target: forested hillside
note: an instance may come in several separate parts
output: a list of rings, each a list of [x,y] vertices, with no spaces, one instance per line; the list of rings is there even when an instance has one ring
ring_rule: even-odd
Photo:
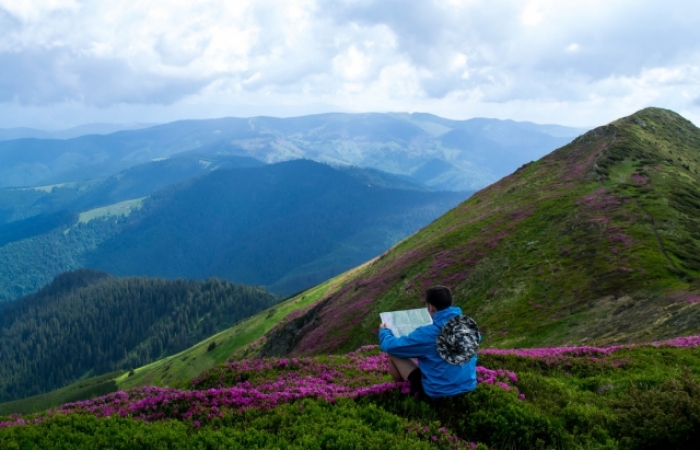
[[[0,302],[12,300],[35,291],[60,273],[83,267],[97,268],[119,276],[154,276],[204,279],[213,276],[236,282],[266,286],[277,293],[290,294],[331,277],[385,251],[390,246],[431,221],[469,195],[465,192],[434,192],[424,186],[375,170],[355,167],[337,168],[309,161],[296,161],[267,165],[248,158],[227,156],[216,159],[204,159],[193,155],[138,166],[103,181],[41,188],[0,190],[0,214],[8,222],[0,225],[0,260],[7,262],[0,266]]]
[[[400,240],[431,221],[466,197],[466,193],[433,192],[382,186],[380,178],[376,184],[366,177],[367,170],[346,171],[310,161],[300,160],[247,169],[221,170],[162,191],[150,198],[141,209],[131,214],[119,234],[106,241],[86,256],[84,264],[120,276],[204,277],[215,276],[246,284],[263,285],[278,293],[290,294],[316,284],[381,253]]]
[[[195,281],[136,278],[116,278],[101,272],[83,269],[61,275],[37,293],[0,308],[0,401],[6,401],[53,390],[82,378],[121,369],[130,369],[178,352],[219,331],[276,303],[278,298],[261,288],[238,285],[215,279]]]

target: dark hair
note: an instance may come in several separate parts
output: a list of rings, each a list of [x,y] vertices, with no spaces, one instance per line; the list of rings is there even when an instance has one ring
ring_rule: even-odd
[[[440,285],[436,285],[431,287],[426,290],[426,302],[436,307],[437,311],[443,310],[453,305],[452,295],[451,291],[448,287]]]

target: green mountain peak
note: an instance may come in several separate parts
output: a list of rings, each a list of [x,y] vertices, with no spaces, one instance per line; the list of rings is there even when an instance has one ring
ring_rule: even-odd
[[[259,349],[259,354],[315,354],[349,350],[374,341],[380,311],[420,306],[424,290],[431,285],[444,284],[452,288],[458,305],[484,328],[486,346],[505,347],[641,342],[693,333],[700,321],[700,129],[674,112],[656,108],[648,108],[587,133],[541,159],[520,167],[517,171],[481,191],[416,234],[404,240],[310,308],[308,313],[278,325]]]

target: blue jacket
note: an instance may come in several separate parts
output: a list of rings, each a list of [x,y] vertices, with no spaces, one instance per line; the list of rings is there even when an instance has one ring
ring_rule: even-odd
[[[390,329],[380,329],[379,336],[379,345],[381,350],[393,356],[404,358],[417,358],[422,374],[422,381],[425,392],[429,397],[436,397],[451,396],[474,390],[477,386],[476,365],[478,356],[474,356],[468,363],[459,366],[450,364],[441,358],[437,352],[436,342],[442,326],[451,318],[463,314],[459,307],[453,306],[436,312],[433,317],[433,324],[420,327],[408,335],[396,338]]]

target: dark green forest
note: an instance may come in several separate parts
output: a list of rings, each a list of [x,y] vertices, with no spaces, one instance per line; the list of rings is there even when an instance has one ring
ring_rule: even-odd
[[[99,219],[87,223],[77,223],[67,230],[60,226],[46,233],[8,243],[0,247],[0,280],[0,303],[13,301],[36,291],[51,281],[56,275],[83,267],[82,255],[94,249],[104,240],[118,232],[121,221],[112,219]],[[12,224],[4,225],[11,230]]]
[[[424,226],[467,197],[468,193],[439,192],[409,189],[406,182],[364,170],[345,171],[307,160],[297,160],[255,168],[222,170],[163,189],[149,198],[141,209],[131,214],[119,233],[85,256],[85,265],[120,276],[143,275],[173,278],[214,276],[246,284],[262,285],[277,293],[288,295],[316,284],[380,254],[392,245]]]
[[[128,370],[178,352],[235,323],[275,304],[279,299],[262,288],[238,285],[214,278],[205,281],[138,278],[116,278],[99,271],[82,269],[60,275],[53,282],[34,294],[0,307],[0,403],[53,390],[83,378],[121,369]]]

